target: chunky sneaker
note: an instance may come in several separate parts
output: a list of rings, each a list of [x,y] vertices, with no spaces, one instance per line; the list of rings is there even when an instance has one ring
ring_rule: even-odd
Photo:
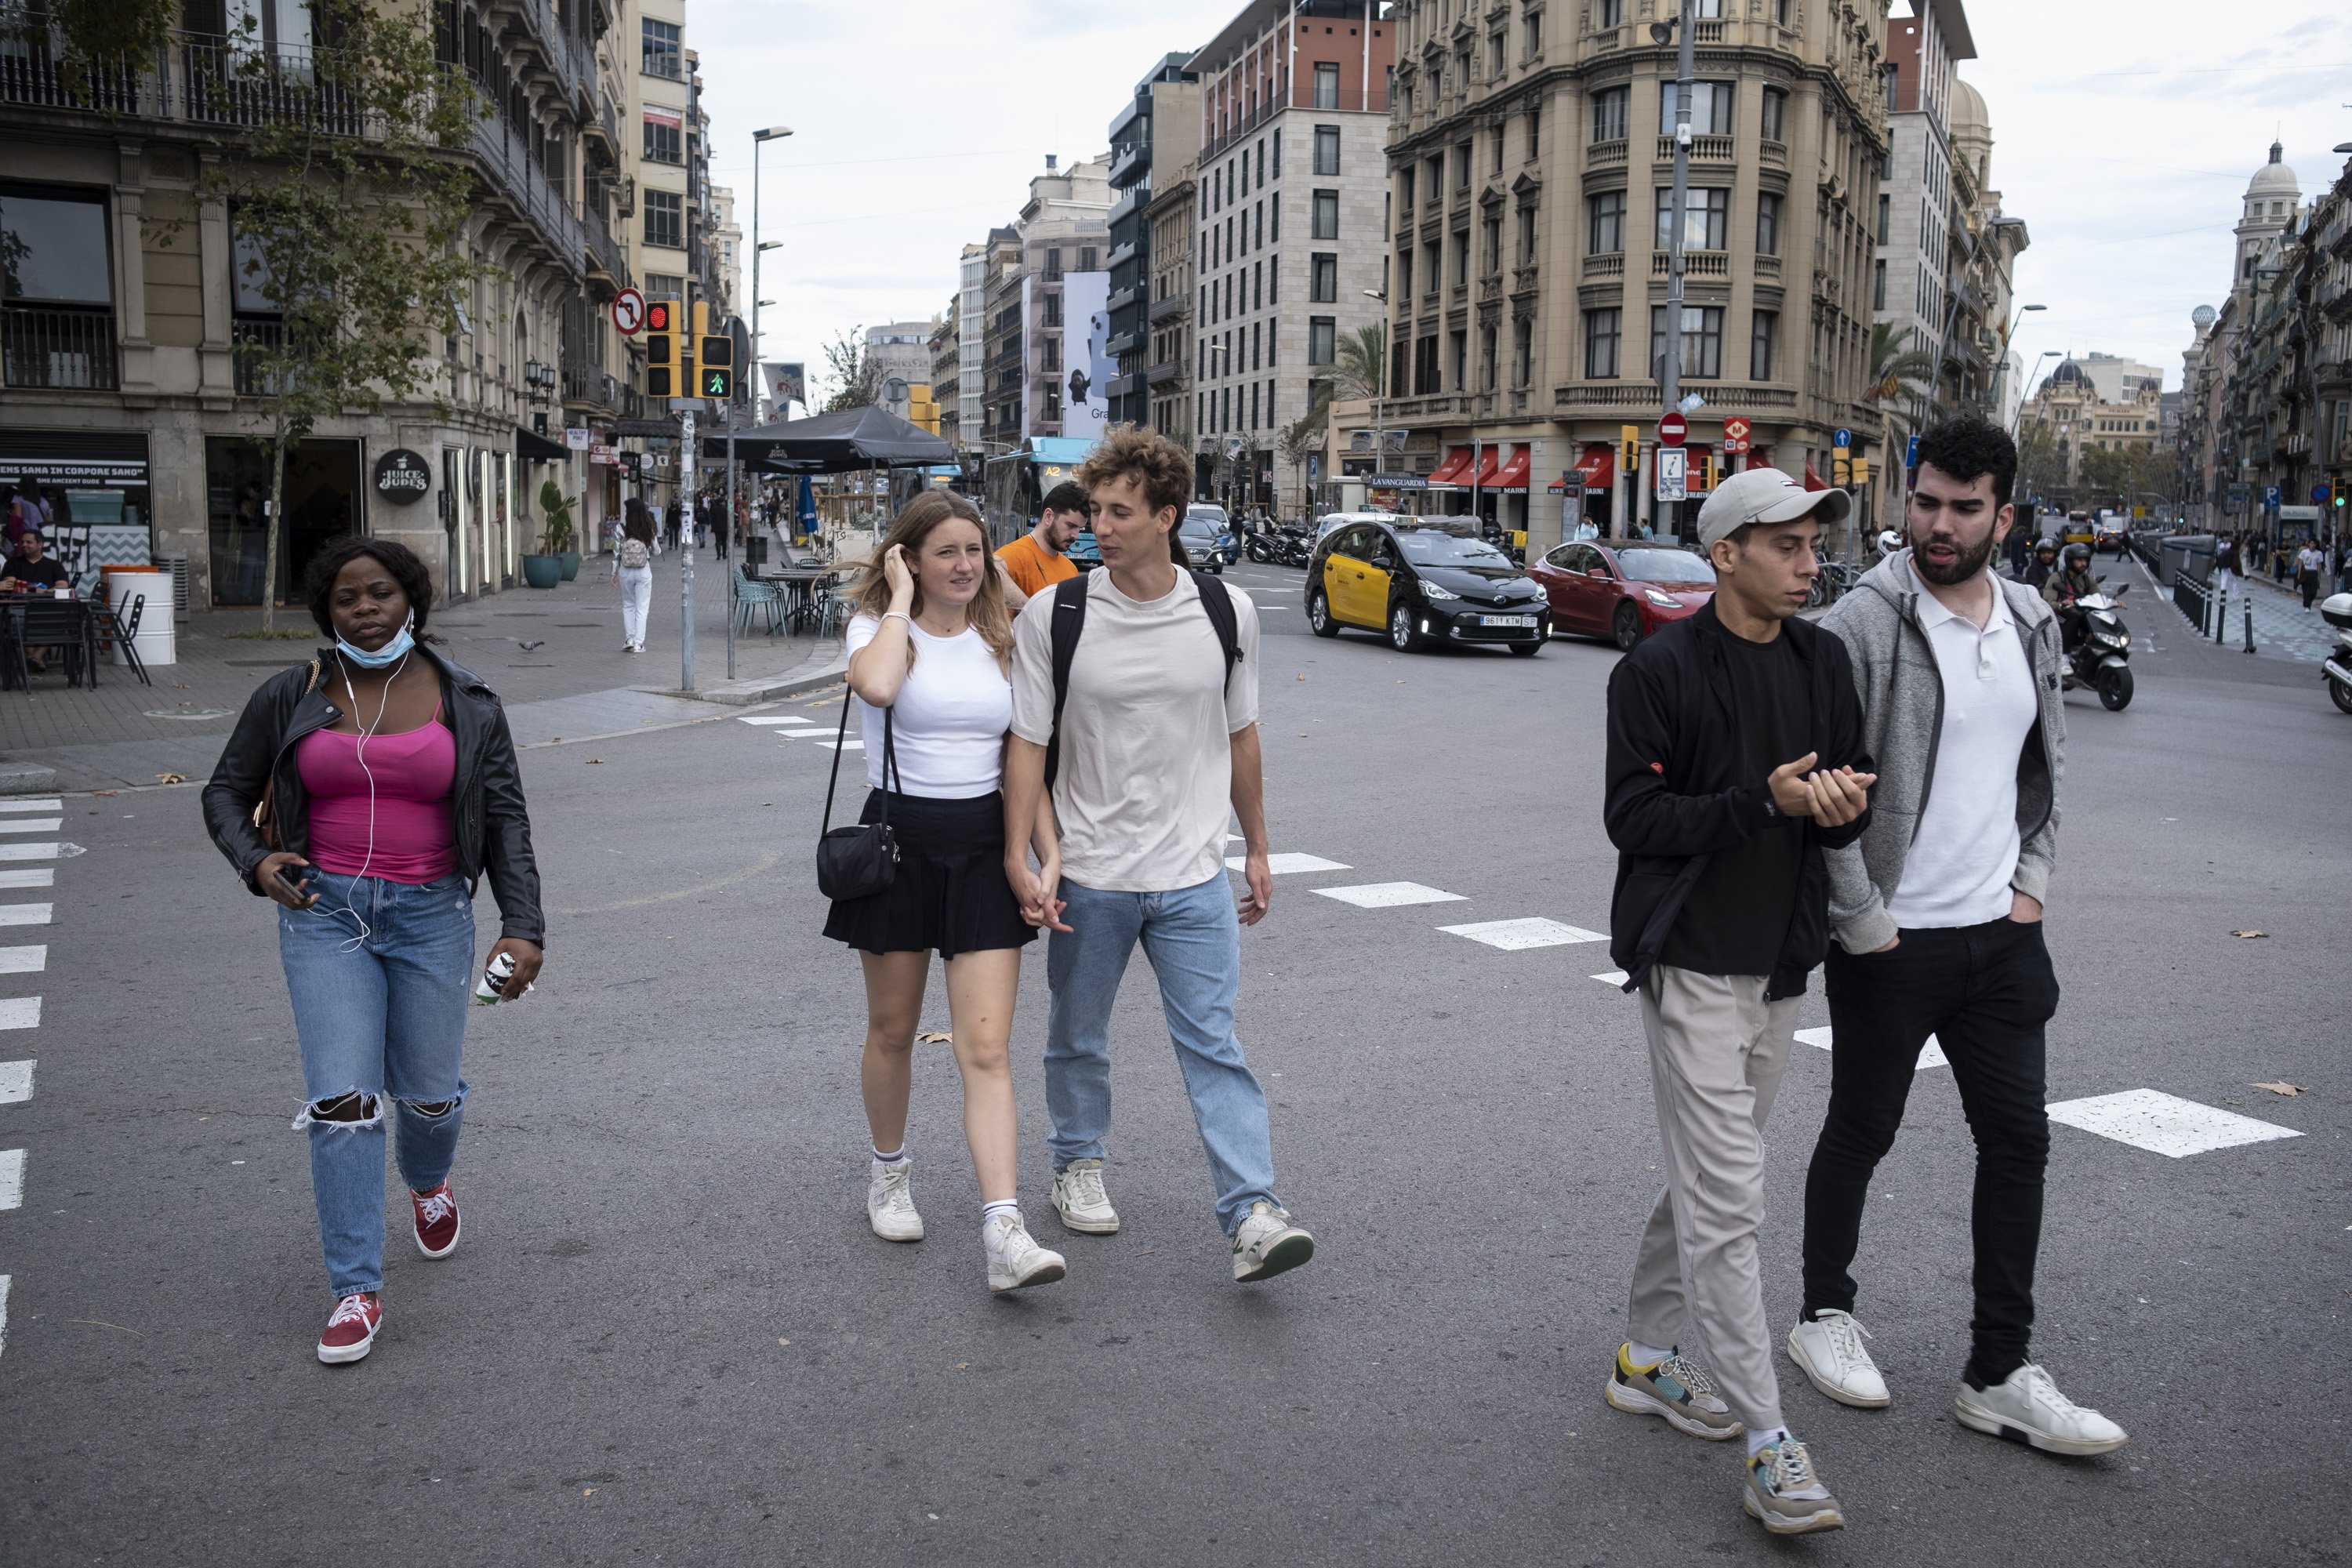
[[[1002,1212],[987,1219],[982,1229],[991,1290],[999,1292],[1060,1280],[1066,1274],[1064,1256],[1041,1247],[1033,1239],[1017,1212]]]
[[[1820,1392],[1843,1404],[1861,1408],[1885,1408],[1892,1398],[1882,1376],[1862,1342],[1869,1334],[1848,1312],[1825,1309],[1812,1321],[1800,1321],[1789,1334],[1786,1343],[1788,1354]]]
[[[1629,1414],[1659,1415],[1680,1432],[1714,1441],[1738,1436],[1745,1429],[1741,1421],[1731,1414],[1704,1370],[1678,1351],[1649,1367],[1636,1367],[1631,1360],[1631,1344],[1622,1344],[1603,1396],[1612,1407]]]
[[[1838,1504],[1815,1476],[1806,1447],[1792,1436],[1786,1436],[1749,1456],[1743,1502],[1746,1511],[1774,1534],[1795,1534],[1843,1528],[1844,1521]]]
[[[924,1238],[926,1229],[911,1197],[911,1160],[893,1162],[872,1161],[869,1177],[868,1202],[869,1223],[875,1234],[882,1239],[896,1242],[917,1242]]]
[[[317,1344],[318,1360],[330,1364],[352,1363],[366,1358],[384,1316],[379,1296],[373,1293],[353,1293],[341,1299]]]
[[[1234,1280],[1252,1281],[1272,1277],[1309,1261],[1316,1247],[1311,1234],[1292,1223],[1287,1212],[1262,1200],[1254,1203],[1232,1238]]]
[[[446,1180],[425,1194],[412,1191],[413,1232],[421,1254],[430,1260],[446,1258],[458,1244],[461,1216],[449,1181]]]
[[[1964,1384],[1954,1404],[1959,1421],[1969,1427],[2054,1453],[2076,1456],[2099,1455],[2122,1447],[2129,1438],[2124,1429],[2095,1410],[2074,1405],[2058,1391],[2044,1368],[2030,1363],[2018,1368],[2003,1383],[1979,1390]]]
[[[1066,1230],[1094,1235],[1115,1235],[1120,1227],[1119,1217],[1107,1196],[1102,1177],[1102,1161],[1095,1158],[1075,1161],[1055,1174],[1052,1194],[1053,1205]]]

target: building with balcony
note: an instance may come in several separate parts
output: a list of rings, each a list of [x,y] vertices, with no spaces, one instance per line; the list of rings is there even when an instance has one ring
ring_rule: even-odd
[[[2093,450],[2153,451],[2162,435],[2162,373],[2159,369],[2105,353],[2095,353],[2063,360],[2044,378],[2021,410],[2019,436],[2027,458],[2021,468],[2055,505],[2079,500],[2071,493],[2083,484],[2083,456]],[[2047,463],[2033,460],[2037,452],[2047,452]]]
[[[1830,477],[1835,432],[1849,430],[1854,452],[1883,457],[1883,422],[1866,395],[1876,195],[1888,149],[1883,15],[1877,6],[1775,0],[1698,8],[1685,235],[1685,289],[1680,321],[1667,322],[1676,49],[1652,43],[1643,15],[1622,0],[1479,13],[1455,0],[1404,0],[1394,7],[1397,66],[1387,151],[1393,194],[1389,258],[1390,425],[1443,437],[1427,493],[1386,498],[1429,510],[1475,510],[1506,529],[1528,528],[1530,551],[1557,542],[1561,514],[1540,498],[1570,468],[1591,488],[1586,514],[1617,531],[1643,520],[1670,533],[1696,514],[1697,499],[1661,511],[1651,467],[1665,353],[1677,353],[1681,391],[1706,400],[1688,419],[1693,478],[1723,448],[1726,418],[1745,421],[1750,449],[1726,466],[1772,465],[1815,484]],[[1640,428],[1645,455],[1639,478],[1617,476],[1612,444],[1626,425]]]
[[[950,293],[945,311],[936,321],[929,341],[931,365],[929,377],[932,400],[937,408],[938,434],[961,448],[965,445],[961,438],[961,377],[963,355],[961,339],[961,289]]]
[[[1062,169],[1056,155],[1047,154],[1045,172],[1031,179],[1029,197],[1013,226],[992,231],[984,258],[985,350],[982,362],[983,444],[992,452],[1008,450],[1034,436],[1098,437],[1108,422],[1108,394],[1118,368],[1109,351],[1108,246],[1109,235],[1109,153]]]
[[[264,515],[271,477],[250,438],[268,427],[268,407],[235,345],[283,331],[278,307],[238,260],[236,216],[199,189],[200,160],[238,158],[240,129],[308,109],[321,51],[299,0],[191,0],[156,57],[70,73],[55,34],[22,37],[0,58],[0,132],[10,148],[0,207],[10,260],[0,393],[0,480],[34,479],[57,495],[61,524],[143,529],[155,555],[184,559],[190,601],[224,606],[299,599],[302,571],[326,540],[352,531],[402,541],[427,561],[444,595],[464,598],[509,586],[538,533],[535,496],[542,476],[578,491],[585,468],[559,440],[575,392],[603,394],[581,377],[565,384],[584,309],[620,280],[625,264],[585,199],[613,153],[595,49],[614,18],[604,0],[437,0],[422,13],[443,68],[472,83],[483,110],[459,158],[475,180],[474,206],[460,240],[485,272],[463,292],[457,333],[436,341],[434,382],[377,412],[326,417],[289,457],[279,515]],[[404,451],[421,462],[429,484],[378,483],[378,465]],[[259,43],[231,36],[231,16],[259,23]],[[277,580],[264,580],[271,532],[279,543]]]
[[[1147,372],[1152,361],[1149,317],[1152,298],[1154,240],[1150,215],[1155,186],[1161,177],[1192,163],[1198,152],[1200,122],[1198,79],[1188,68],[1189,52],[1168,54],[1140,82],[1110,127],[1111,153],[1108,181],[1114,202],[1108,216],[1108,353],[1118,369],[1107,388],[1107,418],[1113,423],[1150,423],[1152,401]]]
[[[981,452],[985,447],[985,382],[983,366],[988,353],[987,330],[989,246],[966,244],[960,258],[956,318],[958,321],[954,441],[966,451]],[[947,434],[944,403],[942,434]]]
[[[1389,83],[1403,5],[1346,0],[1252,0],[1190,62],[1200,81],[1202,140],[1196,172],[1192,356],[1193,442],[1202,484],[1234,506],[1266,506],[1290,512],[1305,506],[1296,470],[1274,458],[1276,434],[1307,416],[1333,388],[1339,340],[1381,319],[1388,213]]]
[[[1144,374],[1148,395],[1147,424],[1190,451],[1197,451],[1193,424],[1194,391],[1191,368],[1195,362],[1192,314],[1197,281],[1197,163],[1187,162],[1153,182],[1153,196],[1148,214],[1151,247],[1150,297],[1146,321],[1149,346]]]

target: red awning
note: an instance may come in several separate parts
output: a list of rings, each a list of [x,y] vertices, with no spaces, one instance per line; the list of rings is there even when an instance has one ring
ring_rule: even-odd
[[[1461,472],[1470,467],[1475,455],[1473,447],[1465,446],[1450,449],[1438,467],[1428,476],[1428,483],[1433,488],[1450,486],[1461,481]]]
[[[1587,489],[1607,489],[1615,483],[1614,453],[1612,447],[1603,443],[1593,443],[1588,445],[1573,467],[1581,475]],[[1559,480],[1554,480],[1548,488],[1549,491],[1559,492],[1565,489]]]
[[[1523,444],[1517,447],[1507,461],[1501,466],[1494,479],[1494,489],[1507,492],[1525,493],[1528,487],[1532,445]]]
[[[1481,489],[1493,488],[1496,485],[1503,448],[1498,445],[1485,446],[1480,455],[1474,478],[1468,475],[1457,479],[1456,482],[1466,487],[1474,485]]]
[[[1809,458],[1805,465],[1803,475],[1803,488],[1809,491],[1825,490],[1830,488],[1820,477]]]

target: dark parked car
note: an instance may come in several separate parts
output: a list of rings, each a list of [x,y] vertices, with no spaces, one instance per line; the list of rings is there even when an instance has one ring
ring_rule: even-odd
[[[1545,592],[1557,632],[1612,637],[1621,649],[1630,649],[1662,625],[1688,616],[1711,597],[1715,584],[1714,567],[1696,552],[1672,546],[1633,542],[1571,542],[1550,551],[1528,569]]]
[[[1210,504],[1193,503],[1176,525],[1179,537],[1193,563],[1221,575],[1223,567],[1239,559],[1240,542],[1229,524],[1223,508]]]
[[[1348,625],[1382,632],[1398,651],[1414,651],[1433,641],[1505,645],[1516,655],[1534,656],[1549,635],[1543,591],[1493,545],[1479,538],[1476,520],[1403,517],[1352,523],[1327,534],[1317,545],[1307,569],[1307,616],[1317,635],[1333,637]]]

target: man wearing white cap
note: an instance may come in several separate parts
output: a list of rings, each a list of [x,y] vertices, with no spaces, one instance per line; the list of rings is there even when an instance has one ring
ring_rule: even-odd
[[[1786,475],[1766,468],[1732,476],[1704,504],[1697,528],[1718,578],[1711,603],[1642,643],[1616,667],[1610,682],[1605,823],[1621,856],[1612,913],[1612,954],[1641,997],[1667,1179],[1641,1242],[1629,1305],[1628,1333],[1604,1393],[1611,1405],[1706,1439],[1748,1436],[1746,1510],[1776,1534],[1840,1528],[1843,1514],[1782,1419],[1759,1279],[1757,1236],[1762,1215],[1763,1125],[1786,1066],[1805,979],[1828,949],[1826,848],[1852,842],[1867,826],[1871,766],[1852,668],[1839,639],[1796,617],[1818,574],[1814,550],[1823,523],[1844,518],[1850,500],[1843,490],[1806,491]]]

